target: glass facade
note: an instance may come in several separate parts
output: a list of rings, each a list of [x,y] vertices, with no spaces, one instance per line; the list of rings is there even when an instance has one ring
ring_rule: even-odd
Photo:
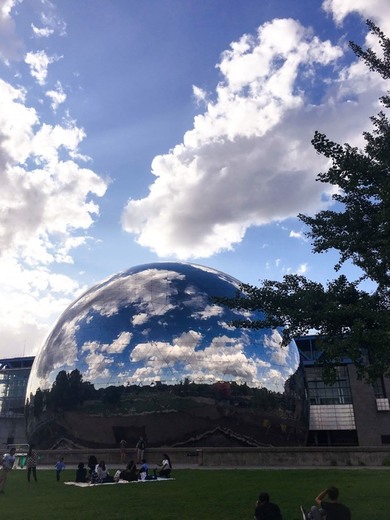
[[[336,367],[337,378],[335,383],[331,385],[326,384],[323,380],[322,373],[322,369],[318,367],[307,367],[306,372],[306,377],[307,381],[310,405],[339,405],[352,404],[352,397],[350,384],[347,367],[345,366]]]
[[[8,417],[23,416],[27,384],[34,357],[27,357],[23,358],[16,358],[0,360],[0,417]]]

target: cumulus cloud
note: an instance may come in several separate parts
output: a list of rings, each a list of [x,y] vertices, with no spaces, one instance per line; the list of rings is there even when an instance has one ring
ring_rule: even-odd
[[[19,255],[29,263],[42,262],[47,265],[55,260],[55,249],[54,236],[65,238],[76,229],[87,229],[93,222],[93,216],[98,214],[98,206],[87,198],[92,194],[102,197],[108,184],[91,170],[79,166],[75,161],[60,159],[64,152],[76,152],[80,143],[84,137],[84,131],[71,124],[67,126],[40,124],[36,110],[25,105],[25,92],[0,80],[0,133],[2,140],[0,147],[0,163],[2,170],[2,210],[0,214],[0,257],[8,250],[16,248]],[[28,160],[35,166],[29,168],[25,166]]]
[[[52,324],[65,307],[70,304],[75,294],[79,288],[78,283],[67,276],[50,271],[44,267],[40,266],[28,269],[24,267],[14,258],[10,255],[5,255],[0,262],[0,306],[1,310],[0,319],[2,356],[29,355],[39,346],[50,331]]]
[[[323,4],[323,9],[328,12],[331,13],[334,19],[338,24],[342,23],[346,16],[352,13],[356,13],[365,18],[373,19],[387,35],[390,31],[390,3],[386,0],[370,0],[368,3],[367,0],[324,0]]]
[[[290,352],[288,348],[285,347],[281,348],[282,338],[278,330],[274,329],[270,335],[264,335],[264,346],[266,349],[270,349],[271,353],[271,361],[277,365],[283,366],[287,366],[287,358]]]
[[[142,381],[145,385],[145,377],[148,376],[148,382],[153,382],[157,380],[165,380],[170,373],[173,378],[177,378],[175,364],[179,362],[182,367],[178,373],[183,377],[188,377],[191,381],[202,382],[216,382],[220,380],[234,380],[240,382],[246,382],[259,384],[256,360],[249,358],[245,355],[243,344],[233,338],[222,336],[215,337],[209,346],[203,350],[195,349],[202,337],[195,331],[190,331],[180,336],[172,343],[157,342],[138,344],[131,353],[131,362],[144,362],[147,367],[141,367],[133,373],[129,381],[134,382]]]
[[[108,180],[103,179],[85,164],[86,159],[78,150],[85,136],[84,130],[68,117],[51,124],[46,123],[38,108],[29,103],[29,90],[20,86],[20,75],[16,74],[18,84],[0,79],[0,166],[1,188],[0,216],[0,325],[2,332],[0,343],[3,356],[35,353],[42,344],[57,317],[82,289],[79,283],[61,273],[60,264],[72,264],[74,250],[91,240],[87,233],[99,214],[98,198],[103,196],[108,186]],[[16,35],[12,13],[19,2],[15,0],[0,1],[0,57],[11,69],[13,61],[22,59],[23,44]],[[35,52],[23,53],[39,88],[46,83],[48,65],[57,59],[43,51]],[[46,93],[54,110],[67,99],[58,81]],[[63,31],[65,26],[53,15],[51,3],[44,3],[52,14],[42,18],[42,26]],[[36,36],[48,36],[51,30],[46,33],[33,27]],[[53,363],[61,365],[64,361],[60,355]],[[70,349],[69,364],[74,360],[74,350]],[[67,339],[72,346],[71,335]]]
[[[295,358],[293,365],[287,362],[287,357],[292,354],[289,348],[280,349],[281,336],[277,333],[266,337],[264,341],[264,346],[271,351],[268,362],[261,358],[263,354],[259,352],[259,357],[249,357],[245,351],[245,337],[233,338],[226,336],[216,336],[205,349],[197,348],[201,340],[201,335],[195,331],[190,331],[178,336],[173,342],[163,342],[159,341],[142,343],[137,344],[130,354],[131,363],[138,363],[142,362],[143,366],[136,368],[132,374],[127,376],[128,382],[133,383],[151,384],[157,381],[169,382],[170,379],[186,378],[199,383],[214,383],[220,381],[234,380],[239,383],[246,383],[252,386],[265,386],[269,389],[278,391],[282,388],[287,376],[296,370],[298,360]]]
[[[329,202],[324,184],[314,182],[317,173],[326,165],[309,144],[316,128],[335,138],[361,145],[361,132],[367,125],[368,117],[377,111],[377,101],[382,79],[368,75],[364,65],[340,68],[339,61],[345,51],[341,47],[321,40],[298,22],[290,19],[278,19],[260,26],[256,35],[244,35],[224,52],[218,65],[222,77],[204,113],[195,116],[193,128],[184,135],[183,141],[166,154],[155,157],[152,163],[152,172],[155,178],[148,195],[142,199],[128,201],[122,216],[123,229],[136,236],[137,242],[162,256],[174,256],[180,259],[210,256],[223,250],[230,250],[242,240],[248,228],[295,217],[299,212],[311,213],[324,208]],[[310,92],[315,89],[322,89],[322,100],[312,103]],[[205,98],[202,88],[193,89],[198,100]]]
[[[23,47],[22,42],[16,33],[14,20],[12,18],[11,13],[13,9],[21,0],[0,0],[0,60],[9,65],[10,62],[18,57]]]

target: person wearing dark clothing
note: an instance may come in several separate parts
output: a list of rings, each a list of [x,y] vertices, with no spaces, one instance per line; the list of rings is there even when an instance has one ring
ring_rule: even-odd
[[[78,468],[76,471],[76,477],[75,482],[79,482],[83,483],[87,482],[87,470],[84,466],[84,464],[85,463],[81,462],[78,464]]]
[[[270,502],[270,498],[268,492],[261,492],[259,496],[254,514],[254,520],[282,520],[281,512],[278,506],[274,503]]]
[[[136,465],[132,459],[127,465],[125,470],[121,472],[119,477],[121,480],[125,480],[130,482],[139,480],[138,479],[138,474],[137,470]]]
[[[31,472],[33,475],[34,481],[37,482],[37,473],[36,473],[38,458],[37,452],[33,449],[35,445],[30,445],[27,454],[26,459],[27,475],[27,479],[29,483],[31,478]]]
[[[313,506],[310,512],[306,512],[301,506],[304,520],[319,520],[322,518],[326,517],[326,520],[351,520],[351,510],[346,506],[338,502],[339,490],[335,487],[329,487],[320,493],[315,499],[317,506]]]
[[[143,461],[146,445],[144,438],[141,435],[136,445],[136,449],[137,463],[141,463]]]
[[[330,487],[325,490],[318,495],[315,500],[316,502],[325,513],[327,520],[351,520],[351,512],[349,508],[343,504],[338,502],[339,490],[335,487]],[[326,496],[327,500],[323,500]]]
[[[98,463],[96,456],[92,455],[90,455],[88,459],[88,465],[87,463],[89,470],[89,474],[92,475],[92,474],[95,470],[96,466]]]

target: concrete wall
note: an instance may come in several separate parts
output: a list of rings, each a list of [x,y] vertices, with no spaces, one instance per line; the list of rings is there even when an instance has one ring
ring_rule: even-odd
[[[390,435],[390,411],[378,411],[375,397],[372,385],[366,383],[356,378],[356,370],[353,365],[349,365],[348,368],[352,394],[356,428],[358,435],[359,446],[382,446],[382,435]],[[387,396],[390,396],[390,381],[387,377],[385,380],[385,387]]]
[[[167,449],[172,461],[173,466],[178,465],[213,467],[288,467],[333,466],[337,467],[360,466],[382,466],[385,461],[390,462],[390,447],[386,447],[320,448],[315,447],[311,448],[188,448],[171,448]],[[60,456],[64,456],[65,463],[72,465],[81,461],[87,462],[89,455],[95,455],[99,460],[103,459],[110,467],[122,467],[119,450],[39,450],[40,464],[54,465]],[[154,465],[161,461],[165,448],[146,450],[145,456],[149,464]],[[135,458],[135,450],[127,450],[128,459]]]
[[[0,417],[0,446],[6,446],[7,442],[7,439],[12,438],[14,443],[18,444],[22,444],[27,442],[26,438],[26,434],[25,421],[24,417]]]

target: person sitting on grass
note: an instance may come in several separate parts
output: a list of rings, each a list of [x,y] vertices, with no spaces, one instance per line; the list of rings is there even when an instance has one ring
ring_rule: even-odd
[[[78,464],[78,468],[76,471],[76,475],[75,482],[79,482],[83,483],[87,482],[87,470],[84,466],[84,464],[85,463],[81,462]]]
[[[332,486],[321,492],[315,499],[317,506],[313,506],[309,512],[306,512],[301,505],[301,510],[304,520],[320,520],[324,518],[327,520],[351,520],[351,510],[346,506],[338,502],[339,491],[336,487]],[[327,498],[327,500],[323,499]]]
[[[121,480],[125,480],[130,482],[133,481],[137,481],[138,479],[138,475],[136,466],[133,460],[132,460],[127,464],[126,469],[121,472],[120,473],[119,477]]]
[[[99,483],[104,483],[113,482],[113,478],[109,473],[108,469],[105,464],[105,460],[101,460],[96,466],[95,468],[96,478],[96,482]]]
[[[141,469],[140,467],[138,476],[139,480],[148,480],[149,476],[149,467],[146,461],[146,459],[143,459]]]
[[[157,471],[157,469],[154,470],[154,475],[163,478],[170,478],[172,469],[172,466],[170,458],[168,454],[164,453],[163,458],[160,464],[158,465],[161,469]]]
[[[89,475],[92,476],[92,475],[95,471],[96,466],[98,463],[96,456],[92,455],[90,455],[88,459],[88,461],[87,465],[89,469]]]
[[[270,502],[270,498],[268,492],[260,492],[259,496],[254,514],[254,520],[282,520],[281,512],[279,506],[274,503]]]

